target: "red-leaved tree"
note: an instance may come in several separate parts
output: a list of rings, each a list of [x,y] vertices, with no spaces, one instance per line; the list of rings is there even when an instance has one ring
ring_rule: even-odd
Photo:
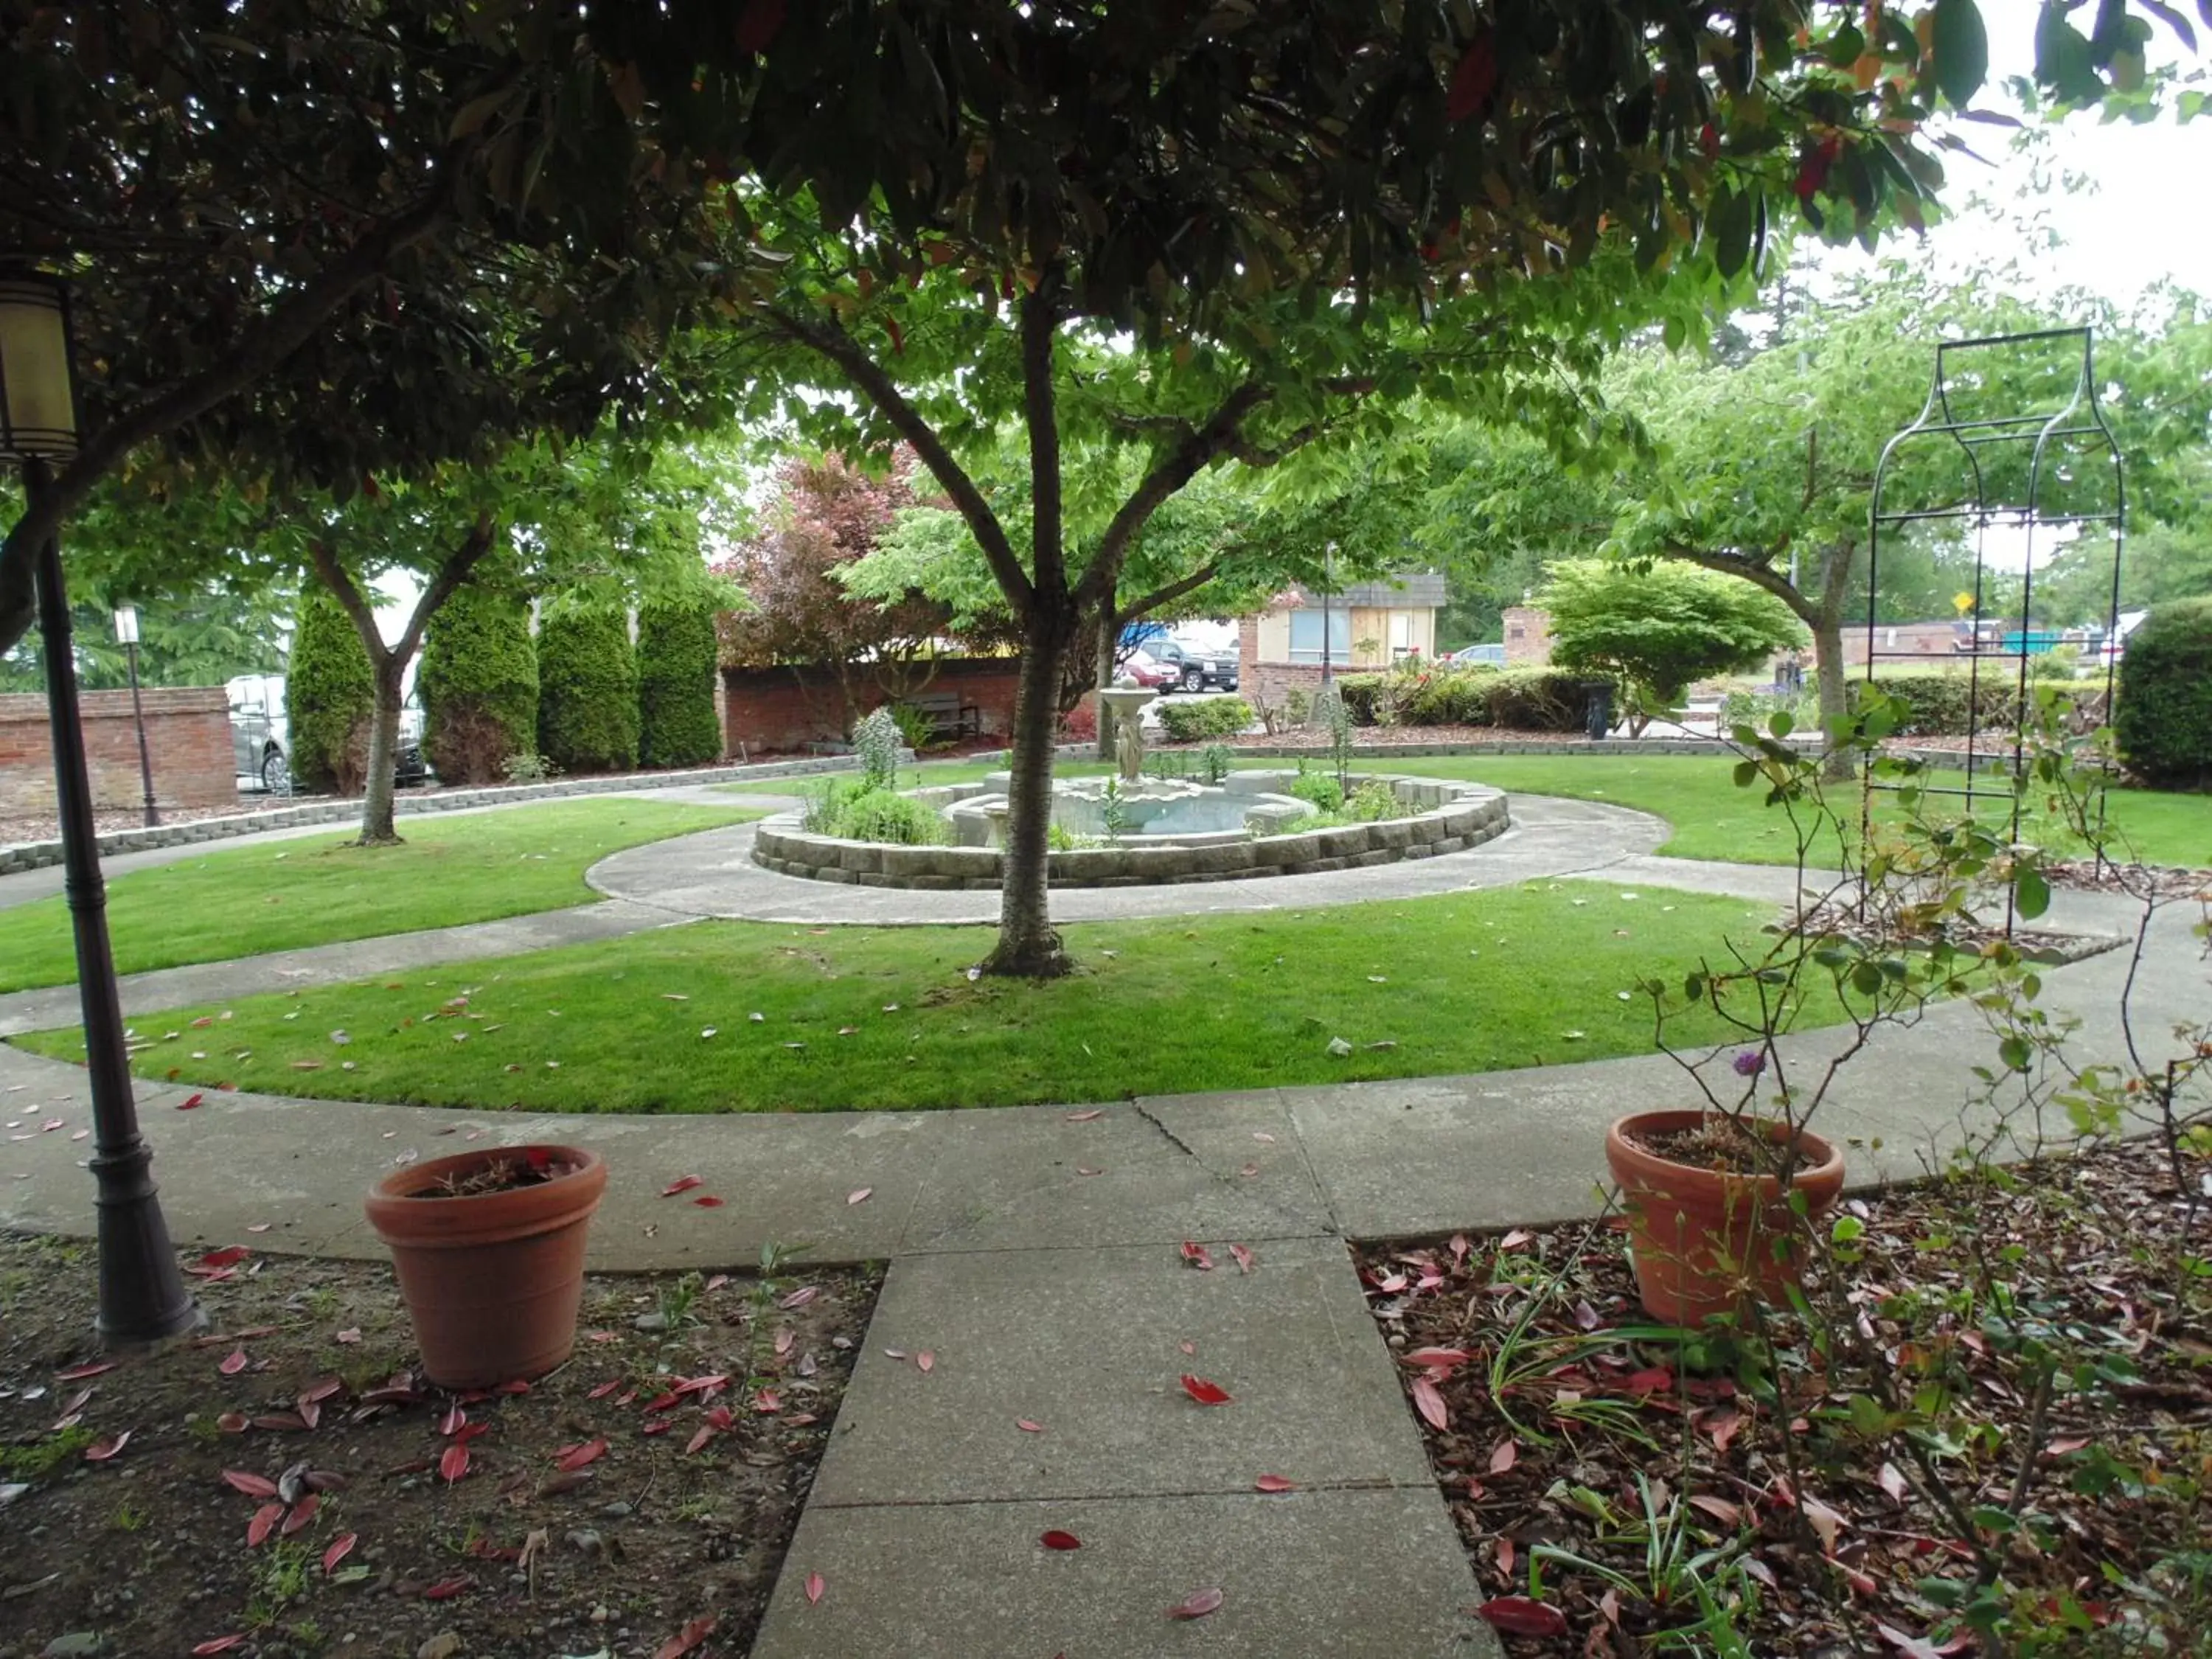
[[[934,672],[936,645],[950,624],[949,609],[915,590],[884,602],[851,595],[837,577],[837,569],[871,553],[899,511],[919,502],[912,483],[917,464],[902,447],[885,475],[874,477],[833,453],[815,460],[787,460],[777,472],[777,495],[762,517],[763,528],[716,569],[745,592],[751,609],[723,614],[719,620],[725,665],[743,669],[790,665],[805,686],[807,668],[822,667],[834,672],[842,697],[842,727],[877,701],[897,701],[922,690]]]

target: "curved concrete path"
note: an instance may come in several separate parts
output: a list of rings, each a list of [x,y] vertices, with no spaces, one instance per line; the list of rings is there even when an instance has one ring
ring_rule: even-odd
[[[237,1243],[264,1222],[270,1249],[373,1260],[382,1254],[361,1219],[360,1193],[384,1168],[465,1146],[564,1138],[605,1151],[613,1174],[592,1243],[601,1269],[746,1268],[771,1242],[819,1261],[891,1261],[864,1351],[754,1653],[760,1659],[888,1655],[1182,1654],[1197,1636],[1212,1653],[1254,1658],[1373,1652],[1495,1659],[1496,1640],[1468,1611],[1490,1592],[1476,1584],[1341,1243],[1590,1214],[1602,1179],[1601,1129],[1618,1113],[1684,1099],[1674,1063],[1656,1055],[1524,1071],[989,1110],[660,1118],[459,1112],[216,1092],[186,1113],[181,1089],[141,1085],[168,1217],[180,1243]],[[1775,900],[1789,895],[1790,872],[1650,858],[1656,822],[1602,805],[1515,799],[1523,832],[1458,855],[1333,877],[1208,886],[1209,902],[1280,884],[1312,905],[1317,882],[1391,876],[1459,887],[1568,874]],[[1992,1042],[1972,1006],[1943,1006],[1856,1060],[1821,1111],[1821,1127],[1848,1142],[1856,1181],[1915,1175],[1925,1149],[1953,1134]],[[83,1073],[0,1045],[0,1225],[81,1234],[92,1227]],[[624,902],[374,944],[419,963],[434,942],[459,957],[599,927],[626,932],[699,914]],[[2204,963],[2179,907],[2154,932],[2136,1010],[2138,1032],[2160,1033],[2203,1009]],[[2081,1057],[2118,1057],[2117,1001],[2129,957],[2113,951],[2046,973],[2045,1006],[2081,1015]],[[880,899],[963,901],[779,878],[745,865],[722,893],[770,894],[763,905]],[[131,981],[131,1006],[174,998],[187,976],[331,971],[299,952],[288,968],[241,963]],[[2051,926],[2116,935],[2127,930],[2127,907],[2101,896],[2060,894]],[[1223,1610],[1189,1630],[1164,1620],[1166,1605],[1208,1583],[1224,1589]],[[1189,1370],[1221,1382],[1237,1403],[1214,1411],[1191,1407],[1175,1379]],[[658,1194],[672,1176],[696,1172],[726,1206],[706,1211]],[[1085,1538],[1080,1574],[1035,1546],[1047,1526]],[[1790,1041],[1791,1063],[1814,1064],[1841,1040],[1831,1031]],[[0,1000],[0,1030],[51,1005],[38,993]],[[811,1571],[853,1590],[809,1606],[798,1581]],[[1300,1489],[1271,1498],[1251,1489],[1259,1472],[1287,1474]],[[1216,1270],[1188,1271],[1182,1241],[1210,1243]],[[885,1351],[935,1352],[928,1375]],[[1256,1253],[1252,1273],[1234,1270],[1230,1242]],[[1142,889],[1065,896],[1126,903]],[[908,912],[875,921],[959,920]]]

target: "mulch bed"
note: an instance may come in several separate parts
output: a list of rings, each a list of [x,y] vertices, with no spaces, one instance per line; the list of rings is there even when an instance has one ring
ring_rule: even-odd
[[[207,1334],[109,1367],[89,1342],[95,1303],[94,1249],[83,1242],[0,1237],[0,1659],[75,1651],[110,1656],[231,1652],[246,1659],[388,1659],[394,1656],[744,1654],[750,1643],[825,1443],[879,1283],[874,1273],[781,1266],[771,1277],[590,1277],[574,1358],[535,1383],[457,1396],[418,1382],[411,1334],[386,1267],[264,1256],[235,1248],[184,1257],[210,1324]]]
[[[1512,1659],[1611,1659],[1678,1652],[1827,1658],[1993,1652],[1943,1602],[1977,1575],[1959,1527],[1928,1494],[1911,1446],[1923,1446],[1983,1535],[2043,1644],[2008,1651],[2086,1656],[2212,1652],[2212,1283],[2201,1275],[2177,1311],[2174,1269],[2185,1224],[2202,1259],[2212,1224],[2212,1160],[2194,1160],[2179,1187],[2157,1150],[2140,1144],[2103,1148],[1969,1185],[1936,1183],[1849,1201],[1842,1212],[1864,1231],[1837,1260],[1848,1304],[1815,1300],[1834,1328],[1860,1326],[1903,1400],[1924,1408],[1910,1427],[1884,1417],[1861,1371],[1818,1355],[1790,1319],[1776,1319],[1780,1364],[1770,1372],[1748,1337],[1658,1335],[1640,1310],[1619,1232],[1601,1223],[1360,1249],[1360,1267],[1492,1620]],[[1975,1264],[1995,1263],[2025,1328],[2063,1332],[2069,1350],[2105,1373],[2080,1393],[2061,1382],[2038,1421],[2037,1383]],[[1667,1644],[1697,1621],[1693,1577],[1729,1611],[1744,1646]],[[1681,1563],[1718,1550],[1693,1573],[1654,1571],[1653,1556]],[[1535,1557],[1540,1547],[1568,1552],[1580,1562]],[[2026,1502],[2009,1501],[2026,1467]]]

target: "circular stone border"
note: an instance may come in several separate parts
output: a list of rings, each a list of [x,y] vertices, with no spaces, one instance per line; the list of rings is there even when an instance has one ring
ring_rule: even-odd
[[[1420,809],[1402,817],[1202,846],[1120,846],[1049,853],[1048,884],[1054,888],[1113,887],[1200,883],[1342,871],[1462,851],[1491,840],[1510,827],[1505,793],[1484,785],[1395,774],[1348,773],[1352,787],[1370,781],[1389,783],[1403,804]],[[806,831],[801,809],[763,819],[753,841],[752,861],[778,874],[829,882],[921,890],[997,890],[1002,886],[1002,854],[993,848],[857,842]],[[1296,771],[1238,774],[1249,783],[1265,788],[1295,780]],[[966,785],[912,792],[920,799],[985,792],[987,785]]]

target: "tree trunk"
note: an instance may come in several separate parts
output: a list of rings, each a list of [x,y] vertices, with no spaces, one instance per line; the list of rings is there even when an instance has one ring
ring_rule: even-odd
[[[1818,704],[1824,732],[1832,732],[1848,712],[1848,692],[1843,651],[1843,630],[1838,609],[1824,605],[1811,623],[1816,656],[1815,667]],[[1855,766],[1849,753],[1831,749],[1824,766],[1824,775],[1832,781],[1853,776]]]
[[[362,827],[357,844],[366,847],[394,845],[401,842],[394,827],[393,800],[404,659],[387,652],[374,660],[375,700],[367,764]]]
[[[1068,972],[1072,965],[1049,920],[1048,866],[1052,773],[1064,660],[1072,645],[1073,620],[1064,612],[1053,617],[1040,617],[1026,643],[1018,684],[1003,861],[1002,908],[999,944],[981,966],[984,973],[1033,978],[1055,977]],[[1050,602],[1041,596],[1040,612]]]
[[[1102,608],[1099,626],[1096,685],[1100,691],[1110,688],[1113,683],[1115,651],[1119,631],[1110,606]],[[1103,697],[1096,699],[1097,753],[1099,760],[1112,763],[1116,754],[1112,712]]]

